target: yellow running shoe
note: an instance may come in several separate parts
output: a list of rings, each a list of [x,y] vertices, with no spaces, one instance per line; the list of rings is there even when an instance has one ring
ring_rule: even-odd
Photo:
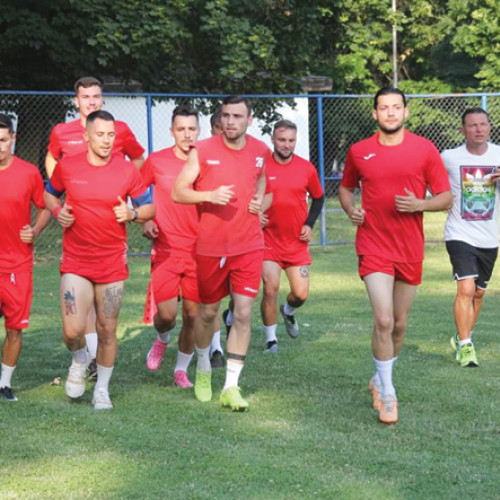
[[[223,390],[220,396],[220,400],[221,404],[225,407],[230,407],[233,411],[237,411],[242,412],[247,410],[249,406],[248,402],[242,397],[240,393],[241,389],[237,386],[233,386]]]
[[[194,388],[194,393],[197,400],[201,402],[209,402],[212,398],[211,375],[211,371],[207,371],[197,370],[196,372]]]
[[[459,348],[458,353],[458,360],[461,367],[477,367],[478,363],[476,355],[474,346],[472,343],[468,343]]]

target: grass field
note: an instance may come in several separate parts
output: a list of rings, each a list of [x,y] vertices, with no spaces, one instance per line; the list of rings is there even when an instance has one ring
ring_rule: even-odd
[[[67,402],[63,386],[51,385],[53,378],[66,375],[70,358],[60,339],[61,324],[57,299],[58,274],[56,261],[37,263],[32,321],[13,382],[19,403],[0,405],[0,499],[169,499],[283,499],[422,500],[467,498],[484,500],[500,499],[500,348],[498,310],[500,291],[500,268],[495,272],[475,336],[480,368],[460,370],[447,343],[453,331],[452,306],[454,290],[444,246],[437,242],[426,247],[425,277],[411,314],[406,345],[395,367],[395,381],[400,402],[400,424],[386,427],[378,423],[366,385],[373,369],[370,351],[371,315],[362,284],[356,274],[356,260],[352,245],[314,249],[311,299],[300,312],[301,336],[296,340],[288,339],[281,324],[278,356],[262,354],[263,340],[255,307],[252,343],[241,383],[252,408],[246,414],[234,414],[219,407],[218,396],[223,384],[223,370],[214,371],[214,401],[202,406],[191,393],[171,386],[175,349],[168,349],[166,363],[157,374],[147,372],[144,358],[155,333],[140,322],[148,277],[148,261],[144,258],[133,258],[120,321],[120,353],[110,390],[116,408],[108,412],[95,412],[90,404],[91,385],[80,403]],[[441,235],[442,215],[428,217],[427,230],[429,237]]]

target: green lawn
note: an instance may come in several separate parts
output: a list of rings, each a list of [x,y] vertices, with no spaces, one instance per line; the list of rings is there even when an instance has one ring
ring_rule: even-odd
[[[300,313],[301,335],[297,340],[288,339],[281,324],[278,356],[262,354],[264,341],[255,307],[252,344],[240,384],[251,405],[249,413],[235,414],[220,407],[217,399],[223,384],[223,370],[214,371],[214,402],[202,405],[195,400],[191,391],[183,391],[171,385],[176,350],[168,348],[166,363],[157,374],[148,373],[144,358],[155,333],[140,323],[148,277],[148,261],[144,258],[131,259],[131,274],[120,319],[120,353],[110,390],[116,408],[108,412],[95,412],[90,404],[91,385],[80,403],[67,402],[63,386],[50,385],[55,376],[65,377],[70,358],[61,341],[61,324],[57,299],[58,273],[55,261],[37,263],[32,321],[13,382],[19,403],[0,405],[0,499],[169,499],[284,499],[423,500],[467,498],[484,500],[500,498],[500,396],[498,318],[500,269],[494,275],[475,338],[480,369],[459,369],[447,342],[453,331],[452,305],[454,293],[449,264],[442,242],[427,245],[424,283],[420,288],[410,319],[406,345],[395,367],[395,382],[400,402],[400,424],[386,427],[378,423],[366,385],[373,369],[370,348],[371,315],[363,287],[356,273],[356,259],[351,245],[315,249],[310,300]],[[440,237],[442,214],[428,218],[428,234]]]

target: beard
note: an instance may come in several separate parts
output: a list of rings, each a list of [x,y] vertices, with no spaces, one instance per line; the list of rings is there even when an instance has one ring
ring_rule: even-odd
[[[387,128],[380,124],[381,123],[378,124],[380,131],[387,135],[391,135],[395,134],[401,130],[404,126],[404,122],[402,120],[402,122],[394,126],[394,128]]]
[[[287,154],[284,154],[279,151],[275,149],[274,152],[274,154],[282,160],[287,160],[291,158],[293,154],[293,151]]]

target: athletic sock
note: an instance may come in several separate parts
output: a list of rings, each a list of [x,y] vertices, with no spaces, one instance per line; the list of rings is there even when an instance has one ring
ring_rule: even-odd
[[[86,346],[83,348],[75,351],[71,351],[72,359],[75,363],[79,364],[83,364],[87,363],[87,356],[88,350]]]
[[[277,324],[273,324],[275,325],[268,325],[270,326],[263,325],[263,331],[265,335],[266,339],[266,343],[269,342],[275,341],[276,343],[278,340],[276,334],[277,328]]]
[[[243,369],[244,365],[239,363],[235,363],[234,361],[228,360],[226,366],[226,376],[225,383],[223,389],[224,390],[230,387],[238,386],[239,377]]]
[[[11,366],[6,365],[3,363],[1,363],[1,371],[0,384],[0,388],[7,387],[11,388],[11,379],[14,372],[16,368],[16,366],[11,367]]]
[[[203,348],[195,347],[195,348],[197,355],[197,370],[206,371],[211,371],[210,357],[209,354],[210,350],[210,346]]]
[[[471,344],[472,342],[472,341],[471,337],[468,338],[463,340],[459,340],[459,348],[467,344]]]
[[[100,388],[105,389],[108,393],[108,388],[110,379],[114,369],[114,366],[110,367],[105,367],[101,365],[97,364],[97,379],[95,389],[95,393]]]
[[[375,373],[371,379],[373,384],[379,386],[381,386],[381,380],[379,376],[377,371],[375,371]]]
[[[188,368],[193,356],[193,353],[189,354],[184,353],[180,351],[178,351],[176,364],[174,369],[174,373],[177,371],[187,371]]]
[[[232,309],[228,309],[228,313],[226,319],[226,324],[231,325],[232,325],[234,320],[233,311],[230,310]]]
[[[395,389],[393,385],[392,379],[392,375],[393,367],[396,357],[388,360],[378,360],[374,358],[375,363],[377,372],[379,376],[381,383],[382,391],[381,395],[384,397],[390,395],[396,395]]]
[[[160,333],[159,331],[157,334],[157,339],[161,342],[167,344],[171,341],[171,334],[173,331],[173,329],[166,332]]]
[[[222,353],[224,352],[220,341],[220,335],[221,333],[219,329],[218,331],[214,332],[212,339],[210,348],[210,352],[211,354],[216,351],[220,351]]]
[[[288,302],[289,301],[285,301],[285,303],[283,309],[284,314],[289,315],[293,315],[297,308],[291,307]]]
[[[85,334],[85,338],[87,349],[90,355],[90,359],[95,359],[97,355],[98,338],[98,334],[95,332],[91,332],[93,333],[89,333]]]

